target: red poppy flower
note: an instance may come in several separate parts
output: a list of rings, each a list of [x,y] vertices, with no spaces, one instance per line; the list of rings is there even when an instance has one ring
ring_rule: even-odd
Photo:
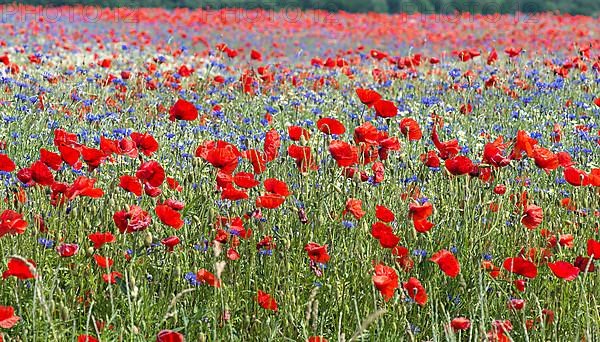
[[[494,191],[493,189],[494,193],[495,193],[499,195],[503,195],[505,194],[507,189],[505,185],[500,184],[496,186],[495,185]]]
[[[333,135],[339,135],[344,134],[346,130],[344,126],[341,122],[336,119],[332,118],[322,118],[317,121],[317,126],[318,130],[326,134]]]
[[[518,311],[523,309],[525,305],[526,301],[522,299],[512,298],[514,299],[510,299],[507,304],[508,309],[514,310]]]
[[[379,145],[380,133],[375,126],[374,126],[369,122],[365,122],[360,126],[356,127],[354,131],[354,141],[357,143],[365,143],[375,145]]]
[[[14,308],[11,306],[0,306],[0,327],[4,329],[10,329],[20,321],[20,317],[14,315]]]
[[[434,227],[434,225],[433,223],[426,220],[414,220],[413,218],[413,225],[416,231],[420,233],[427,233],[430,229]]]
[[[266,191],[275,194],[286,197],[290,196],[291,194],[286,183],[275,178],[269,178],[264,181],[264,186]]]
[[[329,151],[332,156],[336,162],[338,166],[343,167],[348,167],[353,165],[358,162],[358,151],[356,147],[349,144],[343,141],[337,140],[332,140],[329,145]]]
[[[234,261],[240,259],[240,254],[233,248],[229,248],[226,254],[228,259]]]
[[[16,165],[14,163],[6,154],[1,154],[0,152],[0,171],[8,172],[12,172],[16,169]]]
[[[533,153],[533,157],[535,161],[535,165],[542,169],[546,171],[555,170],[559,165],[559,161],[557,156],[549,150],[541,147],[535,146]]]
[[[90,335],[82,334],[83,335],[79,335],[77,339],[77,342],[98,342],[98,340],[94,337]]]
[[[123,278],[123,274],[119,272],[115,271],[112,272],[108,274],[103,274],[102,277],[104,282],[106,283],[115,284],[117,283],[117,279],[121,279]]]
[[[233,185],[233,176],[229,174],[219,171],[216,175],[216,182],[218,187],[224,189]]]
[[[374,183],[378,184],[384,181],[385,173],[385,167],[383,163],[381,162],[376,162],[372,165],[371,169],[374,173],[373,178]]]
[[[585,171],[577,169],[573,167],[568,167],[563,170],[563,175],[566,181],[570,184],[574,186],[585,186],[590,185],[590,181],[589,177]]]
[[[297,126],[290,126],[286,129],[288,130],[288,134],[291,140],[296,141],[300,141],[303,136],[305,140],[310,140],[310,132],[307,130],[301,127]]]
[[[163,330],[158,333],[156,340],[156,342],[184,342],[184,337],[181,333],[169,330]]]
[[[55,129],[54,132],[54,138],[53,142],[55,146],[67,145],[70,146],[79,146],[77,134],[68,132],[62,129]]]
[[[582,272],[587,272],[592,273],[590,272],[595,272],[595,266],[593,262],[590,261],[593,259],[581,256],[577,256],[574,262],[574,266],[578,267],[581,273]]]
[[[498,144],[490,142],[485,145],[484,148],[482,162],[491,165],[495,167],[504,167],[510,164],[510,159],[504,156],[504,150]]]
[[[229,185],[225,188],[224,188],[221,194],[221,199],[224,200],[228,200],[235,201],[247,199],[249,197],[246,191],[244,190],[239,190],[232,186],[233,185]]]
[[[257,301],[262,308],[273,311],[277,312],[278,310],[278,305],[274,298],[270,297],[272,296],[260,290],[258,290],[257,297]]]
[[[449,141],[443,142],[440,141],[437,131],[437,125],[434,124],[431,137],[434,144],[437,149],[438,149],[440,158],[445,160],[453,157],[457,155],[461,148],[458,144],[458,140],[454,139]]]
[[[410,272],[414,266],[414,262],[410,256],[409,257],[409,252],[408,248],[401,246],[396,246],[391,249],[391,254],[395,256],[396,261],[401,267],[405,272]]]
[[[259,52],[253,49],[250,54],[251,59],[254,60],[261,61],[262,59],[262,54]]]
[[[132,233],[142,231],[146,229],[151,223],[151,218],[149,214],[140,207],[136,205],[131,205],[127,211],[121,211],[117,212],[113,215],[113,219],[116,225],[121,233]]]
[[[524,292],[525,290],[526,284],[526,280],[522,279],[517,279],[513,281],[513,283],[518,291],[520,292]]]
[[[439,158],[435,152],[433,151],[428,151],[428,153],[426,154],[421,154],[420,156],[420,160],[428,167],[432,168],[436,168],[440,167],[441,163]]]
[[[155,152],[158,151],[159,145],[153,136],[147,133],[141,134],[143,133],[134,132],[131,134],[131,138],[135,143],[136,147],[145,155],[149,157]]]
[[[590,184],[591,185],[595,187],[600,187],[600,168],[595,168],[591,170],[589,174]]]
[[[56,249],[58,253],[61,257],[71,257],[75,255],[78,251],[79,249],[79,245],[75,244],[66,244],[62,243],[64,244],[59,245]]]
[[[371,277],[376,288],[380,291],[383,296],[385,301],[390,300],[393,296],[395,291],[398,287],[398,276],[396,272],[392,267],[386,266],[382,264],[376,264],[374,271],[375,274]]]
[[[100,150],[83,146],[81,150],[81,155],[83,160],[87,165],[90,172],[94,170],[101,165],[104,160],[106,156],[104,152]]]
[[[311,242],[304,246],[304,250],[307,252],[310,259],[315,262],[324,264],[328,262],[330,258],[327,251],[327,245],[322,246],[313,242]]]
[[[216,148],[210,150],[207,155],[206,160],[214,167],[219,169],[223,172],[231,174],[237,168],[238,164],[238,160],[239,154],[233,149],[228,146],[224,147]]]
[[[467,330],[469,329],[471,325],[471,321],[467,318],[463,317],[457,317],[453,319],[452,320],[450,324],[451,327],[454,331]]]
[[[156,214],[159,218],[162,223],[171,227],[177,230],[183,227],[184,222],[181,218],[181,214],[169,206],[164,204],[160,204],[156,206],[155,211]]]
[[[419,305],[423,306],[426,304],[428,297],[424,288],[418,279],[412,277],[405,283],[403,283],[403,287],[407,292],[409,297],[415,301]]]
[[[109,156],[113,154],[120,154],[121,150],[119,146],[119,142],[117,140],[113,140],[106,138],[102,135],[100,138],[100,150],[107,156]]]
[[[380,221],[388,223],[393,221],[395,220],[395,216],[393,212],[391,210],[384,206],[378,205],[376,205],[376,216]]]
[[[431,202],[425,202],[424,204],[420,205],[416,203],[412,202],[409,205],[409,218],[411,218],[416,221],[426,220],[428,217],[432,215],[433,211],[433,206]]]
[[[441,250],[432,255],[432,256],[429,260],[437,264],[442,271],[451,278],[455,278],[460,272],[460,266],[458,261],[454,255],[450,252],[446,250]]]
[[[94,188],[95,182],[96,184],[96,179],[88,178],[84,176],[79,176],[72,185],[67,188],[66,195],[67,199],[72,200],[78,196],[94,198],[99,198],[104,195],[104,191],[99,188]]]
[[[157,161],[151,160],[141,164],[136,172],[136,177],[144,183],[148,184],[153,187],[159,187],[164,182],[165,178],[165,172],[163,168]]]
[[[365,89],[357,88],[356,90],[356,94],[357,94],[361,102],[369,107],[373,107],[374,104],[378,101],[382,99],[381,95],[375,91],[369,89]]]
[[[174,105],[170,108],[169,113],[170,114],[169,119],[171,121],[179,120],[192,121],[198,119],[198,111],[195,106],[191,103],[187,101],[182,99],[178,99]]]
[[[379,239],[387,233],[389,232],[393,232],[391,226],[385,224],[381,222],[376,222],[372,224],[371,229],[371,234],[374,238]]]
[[[600,260],[600,242],[593,239],[589,239],[587,242],[587,255],[592,258],[596,260]]]
[[[243,188],[248,189],[252,188],[261,183],[255,179],[253,173],[242,172],[238,172],[233,178],[234,183],[239,187]]]
[[[269,193],[258,197],[255,202],[255,205],[259,208],[273,209],[277,208],[283,204],[285,200],[285,197],[277,194],[273,194]]]
[[[125,155],[133,159],[138,158],[139,153],[136,145],[135,142],[129,139],[123,139],[118,142],[118,152],[116,152],[120,155]]]
[[[543,219],[543,212],[542,208],[535,205],[529,205],[525,207],[523,215],[521,219],[521,223],[531,230],[536,228],[542,223]]]
[[[263,153],[254,149],[251,149],[245,152],[245,158],[249,160],[252,164],[253,168],[253,172],[256,174],[262,174],[265,170],[266,172],[266,164],[267,162]],[[234,169],[233,164],[229,165]],[[221,169],[224,170],[228,170],[225,168]]]
[[[32,164],[30,168],[31,172],[31,178],[34,182],[43,186],[51,186],[54,182],[54,177],[49,169],[46,164],[41,161],[37,161]]]
[[[148,196],[154,198],[159,196],[162,194],[162,190],[160,188],[151,186],[147,183],[145,184],[144,185],[144,193]]]
[[[319,336],[312,336],[307,339],[307,342],[328,342],[328,340],[323,337]]]
[[[295,160],[297,168],[302,172],[308,172],[308,170],[317,170],[318,168],[314,159],[312,156],[311,149],[310,147],[306,146],[301,147],[293,144],[288,147],[288,155]]]
[[[182,241],[176,236],[171,236],[161,240],[161,243],[167,247],[167,251],[169,252],[173,252],[175,246],[179,244]]]
[[[184,189],[183,188],[175,178],[171,177],[166,177],[166,179],[169,189],[174,190],[180,192]]]
[[[94,244],[94,249],[100,249],[104,244],[108,243],[112,243],[116,241],[116,240],[115,236],[111,233],[109,232],[101,233],[100,234],[99,232],[88,235],[88,239]]]
[[[115,261],[108,257],[104,257],[97,254],[96,253],[93,257],[97,265],[101,268],[107,269],[113,266],[114,262]]]
[[[389,231],[386,231],[378,240],[382,248],[393,248],[397,246],[400,241],[400,237],[399,237],[395,234]]]
[[[564,168],[568,168],[574,166],[575,164],[572,160],[572,158],[568,152],[562,151],[557,153],[556,153],[559,163],[560,166]]]
[[[391,227],[381,222],[375,222],[371,227],[371,233],[380,243],[383,248],[392,248],[396,247],[400,240],[400,238],[394,234]]]
[[[21,280],[31,279],[36,277],[36,266],[33,260],[26,260],[19,258],[11,257],[8,262],[8,269],[2,273],[2,279],[7,279],[8,277],[13,276]]]
[[[518,257],[513,258],[507,258],[503,263],[503,268],[513,273],[532,279],[537,276],[537,268],[535,264],[528,260]]]
[[[376,116],[384,118],[391,118],[396,116],[398,112],[398,108],[396,106],[392,101],[384,100],[379,100],[374,103],[373,106],[375,110],[376,114]]]
[[[553,263],[548,263],[548,266],[554,275],[559,278],[569,281],[576,279],[580,271],[580,269],[568,262],[564,261],[558,261]]]
[[[214,274],[205,269],[202,269],[197,272],[196,276],[196,280],[199,282],[203,283],[216,288],[220,288],[220,282],[216,278]]]
[[[366,213],[362,208],[362,201],[358,199],[355,199],[351,198],[347,200],[345,210],[343,211],[343,215],[347,215],[345,214],[350,213],[358,220],[360,220]]]
[[[468,174],[473,170],[474,166],[473,162],[469,158],[465,156],[456,156],[445,161],[445,166],[448,171],[452,174],[456,176]]]
[[[265,161],[269,162],[273,161],[278,155],[281,144],[279,133],[274,129],[272,129],[266,133],[264,143]]]
[[[44,162],[48,167],[56,171],[58,171],[59,170],[61,166],[63,161],[59,154],[49,151],[43,148],[41,149],[40,150],[40,161]]]
[[[511,159],[515,159],[518,160],[522,157],[522,153],[525,152],[531,159],[534,155],[534,147],[538,141],[532,138],[523,130],[518,130],[513,150],[510,155]]]
[[[120,179],[119,187],[138,196],[138,197],[142,195],[142,191],[143,189],[142,185],[138,180],[136,177],[131,176],[127,175],[122,175]]]
[[[417,141],[421,139],[423,134],[419,125],[415,119],[409,118],[403,118],[400,123],[400,127],[401,133],[411,141]]]
[[[0,238],[8,234],[15,235],[24,233],[28,224],[24,219],[23,221],[23,215],[9,209],[5,209],[0,216]]]
[[[520,55],[523,50],[523,48],[522,48],[509,47],[505,49],[505,53],[511,58],[518,57],[516,56]]]

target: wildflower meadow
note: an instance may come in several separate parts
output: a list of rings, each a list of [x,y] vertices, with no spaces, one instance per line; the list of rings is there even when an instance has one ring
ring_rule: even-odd
[[[598,18],[557,14],[356,14],[311,10],[104,9],[84,6],[40,7],[3,5],[0,31],[0,341],[596,341],[600,340],[600,153],[600,26]]]

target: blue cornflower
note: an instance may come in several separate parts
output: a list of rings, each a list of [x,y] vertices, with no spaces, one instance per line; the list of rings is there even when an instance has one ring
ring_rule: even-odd
[[[38,241],[44,248],[48,249],[52,249],[54,245],[54,241],[44,238],[39,238]]]
[[[342,221],[343,226],[346,228],[354,228],[354,226],[355,226],[353,222],[349,221]]]

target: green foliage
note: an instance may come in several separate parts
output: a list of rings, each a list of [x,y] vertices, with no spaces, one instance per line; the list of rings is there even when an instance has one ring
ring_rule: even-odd
[[[489,0],[485,1],[467,0],[327,0],[197,0],[166,0],[162,1],[152,0],[46,0],[24,0],[17,3],[37,5],[71,5],[76,3],[80,4],[113,7],[156,7],[175,8],[179,7],[196,8],[224,8],[229,7],[279,9],[284,8],[323,9],[334,11],[361,12],[384,12],[396,13],[400,12],[443,13],[464,12],[489,14],[490,13],[508,13],[521,12],[532,13],[548,11],[557,11],[565,13],[591,15],[595,16],[600,13],[600,1],[594,0],[558,0],[554,1],[534,0],[521,1],[517,0]],[[16,2],[13,0],[0,0],[0,4],[10,4]]]

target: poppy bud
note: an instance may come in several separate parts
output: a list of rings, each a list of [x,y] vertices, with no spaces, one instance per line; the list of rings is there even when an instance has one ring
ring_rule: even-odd
[[[131,297],[135,299],[136,297],[137,299],[139,292],[139,288],[135,286],[131,289],[130,293]]]
[[[94,248],[92,247],[90,247],[86,249],[86,256],[90,257],[91,256],[92,256],[94,252]]]
[[[494,189],[494,193],[499,194],[497,195],[502,195],[506,193],[506,186],[499,184]]]
[[[153,241],[153,237],[151,233],[149,232],[147,232],[144,239],[144,243],[146,247],[150,247]]]
[[[69,311],[67,307],[66,307],[61,303],[59,306],[60,316],[63,321],[67,321],[69,318]]]
[[[298,210],[298,213],[299,219],[301,223],[305,224],[309,223],[306,213],[303,207]]]

